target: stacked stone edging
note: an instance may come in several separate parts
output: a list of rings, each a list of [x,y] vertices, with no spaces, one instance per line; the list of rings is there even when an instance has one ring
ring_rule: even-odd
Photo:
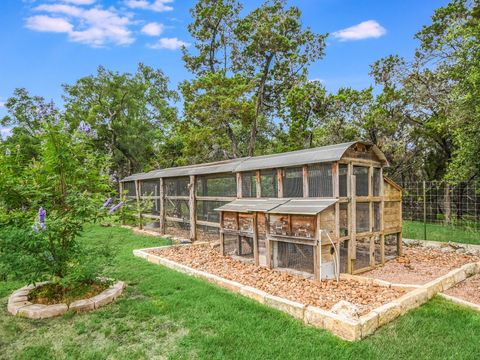
[[[7,310],[13,315],[34,319],[43,319],[58,316],[63,314],[70,310],[78,313],[97,309],[112,302],[121,295],[125,286],[124,282],[119,281],[99,294],[91,298],[78,300],[69,305],[65,304],[56,304],[52,305],[34,304],[28,301],[28,294],[35,288],[47,283],[43,282],[36,285],[27,285],[13,292],[8,301]]]
[[[155,264],[159,264],[180,272],[209,281],[229,290],[286,313],[310,325],[328,330],[338,337],[348,341],[354,341],[359,340],[373,333],[377,329],[409,311],[425,303],[435,295],[447,289],[470,276],[480,272],[480,262],[467,264],[423,285],[396,284],[381,280],[346,274],[342,274],[342,278],[367,283],[374,283],[380,286],[402,288],[408,292],[392,302],[387,303],[356,319],[351,319],[317,307],[303,304],[267,293],[261,290],[202,271],[194,269],[165,258],[149,253],[149,251],[160,247],[134,250],[133,254]],[[189,246],[187,245],[174,245],[178,246]]]

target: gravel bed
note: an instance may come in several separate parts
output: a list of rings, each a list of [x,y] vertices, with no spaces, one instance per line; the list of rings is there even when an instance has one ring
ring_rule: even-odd
[[[422,285],[428,282],[446,274],[453,269],[458,268],[465,264],[478,261],[480,260],[478,256],[462,254],[454,252],[448,252],[436,249],[421,247],[404,247],[404,255],[388,262],[383,266],[371,271],[361,274],[362,276],[374,278],[396,283]]]
[[[195,269],[200,270],[259,289],[273,295],[283,297],[307,305],[313,305],[328,310],[340,300],[346,300],[356,305],[359,309],[360,315],[365,314],[374,309],[403,295],[406,291],[370,284],[362,284],[353,280],[342,280],[338,282],[331,280],[319,282],[296,275],[257,266],[222,256],[215,250],[208,246],[186,246],[152,250],[149,252]]]
[[[480,305],[480,273],[471,277],[451,288],[446,291],[445,290],[445,294],[457,297],[470,302]]]

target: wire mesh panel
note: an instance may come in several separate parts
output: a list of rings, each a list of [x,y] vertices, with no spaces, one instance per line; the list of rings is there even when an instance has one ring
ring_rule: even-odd
[[[246,173],[242,173],[242,197],[256,197],[256,173],[254,172],[244,172]]]
[[[339,269],[341,273],[347,273],[348,269],[348,254],[349,240],[345,240],[340,243],[339,250],[339,255],[340,253],[339,260]]]
[[[160,225],[160,224],[159,220],[155,219],[150,219],[146,218],[145,220],[144,218],[143,228],[147,230],[158,231],[159,231]]]
[[[368,196],[368,167],[360,166],[354,166],[353,169],[353,175],[355,175],[356,179],[355,184],[356,182],[356,196]]]
[[[369,203],[357,203],[356,206],[356,232],[359,233],[366,232],[370,231],[369,221],[370,213]]]
[[[381,169],[379,168],[373,168],[373,172],[372,185],[373,196],[380,196],[381,176]]]
[[[167,234],[175,236],[181,238],[185,239],[189,239],[190,235],[190,224],[186,222],[182,222],[172,221],[167,220],[165,223],[165,230]]]
[[[185,221],[189,221],[189,205],[188,200],[178,199],[173,199],[165,198],[165,213],[167,217],[171,217],[181,219]]]
[[[196,232],[197,236],[197,240],[204,241],[212,242],[216,242],[220,240],[219,239],[220,229],[215,227],[200,225],[197,224]]]
[[[142,180],[140,183],[140,195],[143,196],[159,196],[159,179],[155,179],[149,180],[151,179],[147,180]]]
[[[388,260],[392,259],[398,256],[399,241],[400,237],[398,233],[394,233],[396,234],[389,234],[384,236],[384,240],[385,244],[384,247],[385,255],[385,259]]]
[[[134,180],[129,182],[124,182],[123,185],[123,189],[124,195],[128,196],[129,197],[135,197],[136,195],[136,188]]]
[[[254,257],[253,248],[253,238],[246,236],[240,236],[229,234],[224,234],[224,247],[225,255],[230,256],[241,257],[250,259]]]
[[[348,208],[348,204],[346,203],[340,203],[339,206],[339,215],[340,235],[341,237],[349,235],[348,229],[349,227]]]
[[[332,163],[323,163],[319,164],[308,165],[308,183],[309,197],[333,197],[332,168]]]
[[[381,218],[380,207],[380,203],[378,202],[374,202],[373,205],[373,231],[380,231],[380,229],[381,221],[380,223]]]
[[[293,167],[291,168],[285,168],[283,171],[283,197],[291,197],[293,198],[298,197],[303,197],[303,171],[302,167]]]
[[[223,175],[221,174],[219,175],[212,175],[198,176],[197,181],[196,188],[197,196],[217,196],[232,197],[236,197],[237,192],[236,181],[236,174],[227,174]]]
[[[375,263],[376,265],[381,263],[382,254],[381,253],[381,239],[380,235],[376,235],[374,238],[374,253]]]
[[[275,241],[273,248],[273,263],[274,267],[291,269],[303,272],[314,273],[314,247],[310,245],[305,245],[283,242]]]
[[[146,200],[142,201],[143,206],[142,213],[144,214],[159,215],[160,211],[160,199],[148,199],[150,200]]]
[[[164,179],[165,188],[165,192],[166,196],[189,196],[189,177],[181,177],[177,178],[168,178]]]
[[[470,242],[476,243],[480,241],[480,187],[474,182],[462,182],[453,185],[443,181],[419,182],[407,182],[401,183],[403,188],[402,203],[402,212],[405,223],[404,236],[408,238],[431,240]]]
[[[278,191],[277,174],[276,170],[272,169],[273,170],[262,170],[260,174],[261,188],[261,197],[275,198],[278,197]]]
[[[348,189],[347,185],[348,181],[348,165],[346,164],[340,164],[339,167],[339,196],[342,197],[347,197],[348,195]]]
[[[221,201],[199,200],[196,200],[196,219],[201,221],[205,221],[219,223],[220,221],[220,213],[214,210],[217,208],[228,203],[229,202]]]
[[[354,262],[354,270],[359,270],[370,266],[370,238],[366,237],[357,238],[356,243],[356,258]]]

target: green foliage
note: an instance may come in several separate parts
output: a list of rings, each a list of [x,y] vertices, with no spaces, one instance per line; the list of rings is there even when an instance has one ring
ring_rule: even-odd
[[[77,129],[72,129],[64,122],[65,118],[52,104],[45,104],[42,99],[38,98],[28,104],[32,118],[28,123],[36,124],[32,129],[32,135],[38,144],[35,148],[36,155],[27,161],[21,142],[11,150],[2,144],[0,156],[0,259],[2,270],[30,282],[49,280],[66,285],[79,281],[90,281],[98,274],[99,256],[105,249],[95,252],[82,246],[77,239],[83,228],[84,224],[94,222],[106,216],[108,209],[102,209],[105,195],[112,191],[108,179],[108,166],[109,158],[98,152],[94,144],[95,132],[84,124]],[[15,116],[17,122],[21,128],[23,119]],[[39,214],[45,210],[47,214]],[[16,161],[20,157],[23,161]]]
[[[100,66],[95,75],[85,77],[78,80],[72,85],[64,85],[65,115],[66,119],[71,126],[76,128],[82,120],[97,130],[98,137],[93,142],[97,147],[102,155],[107,155],[111,157],[112,164],[109,171],[117,180],[135,172],[139,172],[158,165],[156,161],[158,149],[162,147],[169,135],[171,129],[177,118],[177,109],[170,104],[178,99],[177,93],[168,88],[168,78],[160,71],[140,63],[135,74],[113,72]]]

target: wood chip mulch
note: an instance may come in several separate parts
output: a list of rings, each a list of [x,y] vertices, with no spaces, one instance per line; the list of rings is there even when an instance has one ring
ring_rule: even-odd
[[[480,305],[480,273],[471,277],[451,288],[444,292],[448,295],[454,296],[473,303]]]
[[[273,295],[283,297],[307,305],[313,305],[328,310],[340,300],[345,300],[357,305],[361,316],[374,309],[403,295],[406,291],[384,287],[373,284],[362,284],[353,280],[342,280],[337,283],[334,279],[320,282],[287,273],[253,265],[222,256],[215,250],[208,246],[186,246],[152,250],[151,253],[169,259],[178,263],[256,288]]]
[[[384,266],[360,275],[388,281],[394,283],[423,285],[430,281],[447,274],[448,272],[465,264],[480,261],[480,256],[469,255],[453,252],[446,252],[439,249],[435,249],[422,247],[405,247],[403,256],[387,262]]]

